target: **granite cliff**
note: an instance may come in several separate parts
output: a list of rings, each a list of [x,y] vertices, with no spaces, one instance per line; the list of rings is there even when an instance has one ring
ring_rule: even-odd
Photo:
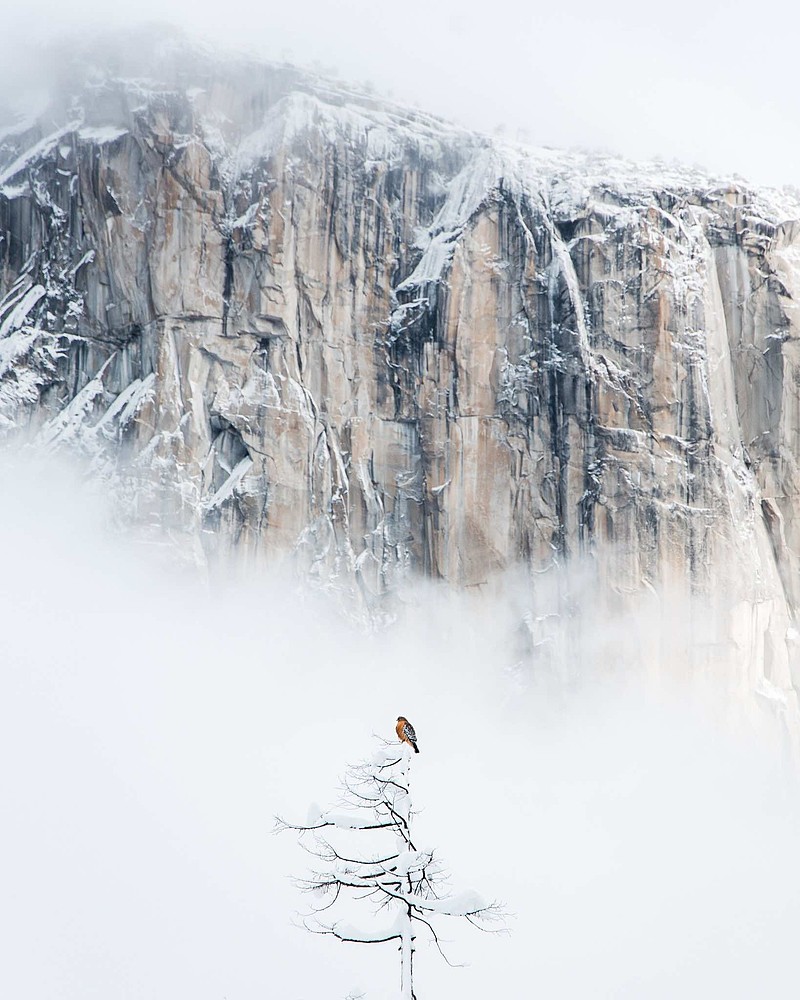
[[[791,198],[675,166],[529,148],[483,137],[294,70],[241,60],[222,61],[170,43],[131,66],[122,46],[101,67],[66,71],[45,111],[7,127],[0,138],[0,419],[2,430],[85,451],[139,519],[181,526],[209,552],[272,557],[293,553],[307,574],[348,579],[370,601],[409,570],[470,586],[520,562],[535,575],[580,555],[593,562],[601,590],[617,597],[674,587],[710,600],[723,616],[723,641],[737,658],[736,682],[795,719],[793,617],[800,601],[800,354],[800,204]]]

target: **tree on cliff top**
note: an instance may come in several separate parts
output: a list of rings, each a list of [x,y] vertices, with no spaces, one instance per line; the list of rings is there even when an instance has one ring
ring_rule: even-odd
[[[502,923],[503,913],[497,903],[486,904],[474,891],[452,893],[443,864],[434,850],[418,849],[412,838],[411,825],[410,766],[413,753],[407,744],[385,744],[368,760],[348,768],[343,781],[342,796],[337,806],[323,812],[314,806],[305,824],[292,824],[278,818],[277,830],[295,830],[306,850],[317,860],[317,869],[297,883],[316,898],[310,913],[304,917],[304,927],[315,933],[331,935],[342,941],[365,944],[397,942],[400,956],[401,1000],[416,1000],[413,983],[415,942],[420,931],[433,943],[447,962],[436,927],[446,917],[460,918],[486,931],[495,923]],[[357,926],[339,916],[350,898],[359,901],[370,900],[373,920],[369,926]]]

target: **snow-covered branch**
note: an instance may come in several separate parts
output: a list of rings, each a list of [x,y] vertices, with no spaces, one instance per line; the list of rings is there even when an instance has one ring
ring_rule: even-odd
[[[485,931],[486,924],[503,921],[503,910],[497,903],[487,903],[474,891],[455,893],[450,889],[446,868],[434,850],[418,850],[411,838],[412,813],[410,787],[411,753],[406,745],[385,743],[370,759],[349,767],[343,779],[340,801],[327,811],[312,806],[306,823],[294,823],[278,818],[275,831],[296,831],[301,844],[316,860],[319,868],[297,882],[301,889],[320,898],[303,920],[306,929],[351,943],[374,943],[399,942],[404,1000],[413,1000],[412,971],[417,929],[423,932],[449,964],[434,923],[443,917],[460,918]],[[359,928],[341,919],[324,919],[321,914],[333,914],[349,899],[358,905],[369,899],[375,917],[385,912],[394,912],[394,921],[389,927]]]

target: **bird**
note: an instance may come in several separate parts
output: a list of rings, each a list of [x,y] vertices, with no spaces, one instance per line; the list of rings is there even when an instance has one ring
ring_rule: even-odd
[[[412,747],[415,753],[419,753],[416,734],[414,728],[405,717],[401,716],[397,718],[396,729],[396,733],[401,742],[406,742]]]

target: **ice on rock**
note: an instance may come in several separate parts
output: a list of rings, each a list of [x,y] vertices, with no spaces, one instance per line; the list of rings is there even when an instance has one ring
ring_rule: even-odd
[[[120,128],[110,125],[97,127],[84,127],[79,129],[77,133],[79,139],[88,142],[99,144],[111,143],[127,134],[127,129]]]
[[[6,183],[13,180],[24,170],[48,155],[58,144],[62,137],[72,130],[67,126],[51,133],[20,154],[7,166],[0,165],[0,194],[5,194],[5,187]]]
[[[0,341],[4,340],[12,333],[22,327],[29,314],[37,303],[46,295],[46,288],[40,284],[36,284],[24,291],[20,289],[19,299],[15,301],[13,297],[15,289],[11,292],[0,306]]]

